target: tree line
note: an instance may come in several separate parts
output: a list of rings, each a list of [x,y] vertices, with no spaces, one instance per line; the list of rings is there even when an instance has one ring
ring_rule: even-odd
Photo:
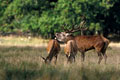
[[[73,25],[78,25],[78,27],[83,19],[84,16],[86,22],[84,27],[87,27],[88,29],[85,33],[86,35],[97,34],[99,33],[104,35],[107,36],[110,34],[116,35],[120,35],[120,10],[119,4],[120,6],[120,1],[118,0],[0,0],[0,33],[15,33],[19,32],[24,33],[29,33],[33,35],[41,36],[46,38],[51,37],[53,37],[54,33],[64,31],[60,28],[65,24],[66,24],[66,29],[68,29],[72,28]],[[80,34],[80,32],[79,32],[75,34]]]

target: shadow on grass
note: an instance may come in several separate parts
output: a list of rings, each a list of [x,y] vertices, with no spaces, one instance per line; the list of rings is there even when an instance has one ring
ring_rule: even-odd
[[[97,69],[92,69],[92,70],[85,68],[76,68],[74,71],[73,69],[63,70],[61,68],[57,67],[57,68],[53,66],[47,65],[42,65],[40,69],[20,69],[7,67],[6,69],[0,70],[0,71],[5,75],[3,76],[0,75],[1,78],[2,76],[2,80],[120,80],[119,74],[120,76],[120,71],[118,71],[114,69],[103,71],[101,71]],[[0,73],[1,75],[1,72]]]

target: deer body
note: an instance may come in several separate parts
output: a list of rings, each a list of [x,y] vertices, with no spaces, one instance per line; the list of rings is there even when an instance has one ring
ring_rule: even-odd
[[[85,58],[85,52],[89,50],[94,49],[97,51],[99,58],[98,64],[99,62],[99,65],[101,61],[103,57],[102,57],[103,55],[105,59],[105,63],[106,63],[107,55],[106,54],[106,50],[108,46],[110,41],[106,38],[101,35],[94,35],[88,36],[82,35],[84,36],[79,35],[77,36],[73,36],[70,34],[65,32],[61,32],[61,33],[56,34],[56,36],[59,41],[66,42],[70,40],[74,40],[77,46],[77,48],[81,53],[81,57],[83,62]]]
[[[49,55],[51,52],[56,52],[58,55],[58,53],[60,50],[60,45],[57,40],[53,39],[48,42],[47,51]],[[56,55],[56,54],[55,53],[55,55]]]
[[[58,54],[60,50],[60,45],[56,39],[53,39],[49,41],[47,48],[48,56],[45,58],[41,56],[45,61],[45,63],[52,62],[50,61],[54,58],[53,57],[57,58],[55,60],[55,65],[56,63]]]
[[[106,54],[106,50],[110,42],[108,39],[101,35],[93,35],[89,36],[83,35],[84,36],[78,35],[79,36],[74,36],[71,34],[78,31],[82,31],[80,32],[87,30],[87,27],[85,27],[86,22],[86,18],[87,17],[83,16],[82,15],[80,25],[75,25],[75,24],[71,26],[71,29],[67,29],[63,26],[67,26],[67,24],[63,25],[62,29],[65,31],[60,33],[56,33],[56,35],[55,35],[57,40],[61,42],[64,42],[65,43],[70,40],[74,40],[77,46],[77,48],[81,53],[82,61],[84,61],[85,56],[85,52],[89,50],[94,49],[97,51],[99,58],[98,64],[99,62],[99,65],[104,55],[105,61],[106,64],[107,55]]]
[[[104,43],[104,41],[102,37],[98,35],[96,36],[76,36],[74,40],[76,41],[78,49],[80,52],[84,52],[92,49],[96,49],[97,51],[101,51],[103,49],[105,41]]]
[[[71,40],[67,41],[67,42],[65,46],[64,51],[68,60],[68,62],[72,62],[72,60],[73,58],[75,63],[75,56],[77,53],[77,46],[74,40]]]
[[[92,49],[95,49],[98,54],[99,58],[98,64],[99,62],[99,65],[102,59],[102,56],[104,56],[105,60],[105,64],[106,62],[107,56],[105,52],[106,52],[106,48],[108,47],[109,41],[109,40],[102,36],[98,35],[93,35],[95,36],[77,36],[72,39],[75,40],[78,50],[81,52],[82,60],[83,62],[85,58],[85,52]]]

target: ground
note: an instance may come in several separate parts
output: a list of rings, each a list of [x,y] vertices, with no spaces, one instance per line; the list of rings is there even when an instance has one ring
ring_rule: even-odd
[[[108,54],[107,64],[104,64],[104,60],[103,58],[101,65],[97,64],[98,58],[98,57],[95,51],[93,50],[87,52],[86,54],[86,58],[84,63],[81,63],[81,59],[80,54],[79,52],[76,57],[76,62],[71,64],[67,64],[66,62],[66,58],[63,51],[64,45],[61,46],[62,48],[61,52],[59,53],[57,62],[56,66],[53,62],[50,64],[45,64],[41,58],[40,59],[40,55],[44,56],[45,58],[47,55],[47,53],[46,48],[48,40],[44,40],[40,38],[36,38],[26,37],[28,38],[22,37],[1,37],[0,40],[0,80],[120,80],[120,76],[119,78],[120,72],[120,43],[113,43],[112,41],[107,49],[107,56]]]

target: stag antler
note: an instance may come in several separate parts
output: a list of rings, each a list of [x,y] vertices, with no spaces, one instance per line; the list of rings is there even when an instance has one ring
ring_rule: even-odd
[[[66,32],[70,32],[69,31],[67,28],[66,30],[64,26],[67,26],[67,24],[65,24],[60,28],[62,29]]]
[[[87,27],[85,27],[86,21],[84,20],[80,23],[79,28],[81,30],[87,30]]]
[[[65,23],[62,27],[62,28],[65,32],[72,33],[79,31],[84,31],[88,29],[85,27],[84,27],[86,23],[86,20],[84,16],[83,21],[80,21],[82,22],[78,25],[72,25],[72,29],[68,29],[70,30],[64,28],[64,26],[69,26],[66,24]]]
[[[64,25],[65,26],[67,26],[69,25],[65,24],[60,28],[62,29],[66,32],[68,33],[72,33],[73,31],[77,29],[77,28],[74,27],[78,25],[72,25],[72,29],[65,29]],[[69,26],[69,27],[70,27],[71,26]]]
[[[80,26],[77,25],[73,26],[71,30],[68,32],[73,33],[78,31],[82,31],[80,30],[84,31],[88,29],[85,27],[84,27],[86,22],[84,21],[83,21],[78,25]],[[78,27],[75,27],[76,26]]]

